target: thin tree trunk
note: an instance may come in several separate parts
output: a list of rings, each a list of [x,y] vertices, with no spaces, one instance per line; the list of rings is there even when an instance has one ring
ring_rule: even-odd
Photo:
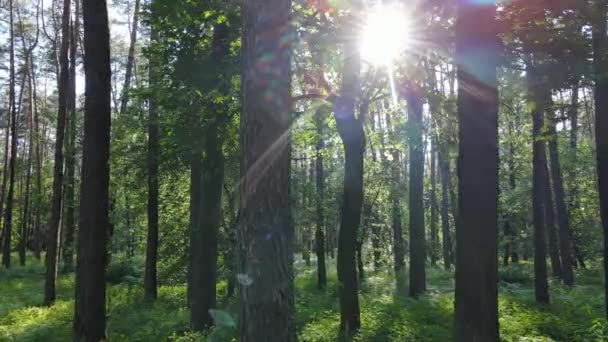
[[[323,151],[324,147],[324,123],[323,125],[324,112],[318,109],[315,119],[315,124],[317,133],[315,170],[316,182],[316,219],[315,242],[315,248],[317,259],[317,285],[318,289],[325,289],[327,284],[325,253],[325,212],[324,207],[325,203],[325,184]]]
[[[562,278],[562,263],[560,257],[560,253],[558,245],[558,238],[555,219],[555,214],[554,201],[551,190],[551,181],[549,176],[545,181],[545,215],[546,231],[549,249],[549,254],[551,262],[552,275],[557,278]],[[548,166],[546,164],[547,171],[547,175],[549,175]]]
[[[290,165],[289,143],[291,70],[291,45],[284,38],[291,30],[290,24],[291,0],[247,0],[243,2],[242,75],[241,156],[240,213],[238,240],[240,300],[239,331],[239,340],[243,342],[264,341],[295,341],[295,333],[293,325],[293,228],[290,223],[289,193]],[[265,62],[266,68],[258,69],[258,61],[265,56],[274,56]],[[265,101],[269,93],[273,94],[271,101]]]
[[[528,85],[532,100],[536,105],[532,112],[533,120],[533,210],[534,236],[534,263],[535,297],[537,302],[546,304],[549,303],[549,297],[547,277],[546,256],[546,236],[545,207],[546,203],[545,196],[545,183],[548,176],[546,164],[545,142],[542,132],[544,125],[544,113],[546,97],[544,86],[545,82],[541,79],[544,77],[532,62],[527,71]]]
[[[78,235],[73,330],[74,341],[100,341],[105,339],[105,323],[106,319],[105,300],[105,277],[107,238],[110,224],[109,215],[109,163],[111,120],[111,89],[110,48],[107,6],[105,0],[83,0],[84,52],[85,86],[84,131],[83,154],[79,214],[79,231]]]
[[[60,70],[58,80],[59,87],[58,92],[58,110],[54,160],[53,183],[53,190],[51,210],[51,215],[47,235],[46,273],[45,284],[44,304],[47,306],[53,304],[56,298],[56,286],[58,259],[59,232],[61,216],[62,203],[62,199],[64,155],[63,151],[67,110],[67,105],[69,90],[69,63],[68,56],[70,41],[70,16],[71,0],[64,0],[61,25],[62,37],[60,51]]]
[[[426,256],[426,246],[424,216],[423,193],[424,165],[424,150],[422,135],[423,126],[422,119],[423,113],[421,93],[415,84],[412,83],[406,86],[406,99],[408,106],[409,144],[410,161],[409,184],[409,218],[410,252],[409,295],[413,297],[417,297],[426,291],[426,272],[425,268]]]
[[[65,214],[65,226],[63,250],[64,270],[67,272],[73,272],[73,266],[75,225],[75,189],[76,181],[75,177],[76,159],[76,71],[77,46],[77,39],[79,32],[79,0],[74,1],[76,15],[72,23],[71,31],[70,56],[68,102],[68,113],[69,113],[67,138],[66,141],[66,173],[65,205],[66,209]]]
[[[458,205],[459,215],[456,226],[456,260],[454,338],[455,342],[467,342],[474,341],[495,342],[499,340],[498,322],[497,255],[498,224],[497,219],[498,179],[498,85],[496,74],[499,46],[495,21],[496,11],[494,4],[461,3],[456,22],[456,59],[458,83],[457,107],[459,127],[458,188]]]
[[[430,200],[430,209],[431,213],[430,222],[430,233],[431,237],[430,246],[431,249],[430,254],[431,265],[436,267],[438,246],[437,211],[436,180],[436,150],[437,140],[431,131],[431,160],[430,179],[431,183]],[[434,127],[430,129],[433,131]]]
[[[442,226],[442,244],[444,267],[446,270],[450,270],[454,261],[453,258],[452,245],[450,231],[449,206],[449,190],[448,186],[449,172],[449,164],[444,155],[443,149],[440,147],[438,155],[439,163],[439,170],[441,182],[441,208],[440,210]]]
[[[597,0],[595,4],[595,8],[594,12],[596,16],[593,22],[593,44],[595,83],[595,120],[596,150],[598,177],[598,186],[600,201],[600,209],[604,238],[604,256],[605,295],[607,303],[606,308],[606,314],[608,317],[608,135],[605,133],[608,132],[608,64],[606,57],[606,53],[608,49],[608,38],[606,35],[606,19],[607,5],[605,0]]]
[[[135,47],[137,39],[138,24],[139,22],[140,0],[135,0],[132,25],[130,36],[130,41],[127,59],[124,84],[122,89],[122,93],[120,107],[120,113],[125,113],[128,106],[130,85],[132,76],[135,62]]]
[[[147,164],[148,178],[148,198],[147,207],[148,223],[144,285],[144,296],[146,300],[152,301],[157,298],[157,269],[158,247],[158,200],[159,182],[158,178],[160,153],[159,138],[159,124],[158,111],[156,101],[156,95],[154,92],[149,100],[148,139]],[[152,56],[150,62],[150,81],[153,88],[159,86],[158,79],[159,66],[156,60],[157,57]],[[151,32],[151,41],[158,41],[158,32],[153,28]]]

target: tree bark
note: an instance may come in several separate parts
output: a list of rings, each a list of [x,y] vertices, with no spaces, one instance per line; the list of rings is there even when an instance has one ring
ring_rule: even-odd
[[[555,218],[555,213],[554,202],[551,190],[551,182],[550,177],[547,177],[544,182],[545,192],[545,213],[546,231],[549,249],[549,254],[551,262],[552,275],[557,278],[562,278],[562,265],[558,243],[558,239]],[[547,175],[549,175],[548,166],[546,164],[547,171]]]
[[[289,221],[289,195],[290,161],[289,145],[291,65],[291,44],[283,38],[290,35],[292,29],[290,25],[291,2],[286,0],[247,0],[243,2],[242,77],[241,154],[240,217],[238,238],[240,298],[241,302],[239,320],[239,340],[244,342],[255,341],[295,341],[295,332],[293,328],[293,231]]]
[[[53,191],[51,209],[51,215],[48,227],[47,238],[47,252],[45,260],[46,268],[44,304],[49,305],[53,304],[56,298],[56,284],[58,260],[59,230],[60,226],[62,203],[64,154],[63,152],[66,120],[69,83],[69,63],[68,56],[70,41],[70,16],[71,0],[64,0],[61,26],[62,38],[59,56],[60,69],[58,83],[59,87],[58,92],[58,111],[54,158],[53,181]]]
[[[159,182],[158,178],[160,153],[159,136],[159,123],[158,110],[156,102],[156,94],[154,91],[149,100],[148,137],[147,165],[148,187],[147,209],[148,223],[144,284],[144,298],[149,301],[154,301],[157,297],[157,269],[158,247],[158,202]],[[150,56],[150,82],[152,87],[158,87],[158,79],[159,66],[155,56]],[[158,39],[158,33],[154,27],[151,31],[151,41],[156,42]]]
[[[110,44],[107,6],[105,0],[83,0],[84,54],[85,86],[84,131],[83,154],[80,199],[79,234],[78,234],[73,333],[75,341],[99,341],[105,339],[105,323],[106,319],[105,302],[105,276],[107,239],[110,222],[109,217],[109,163],[111,112],[111,89]]]
[[[444,266],[445,270],[450,270],[454,261],[453,258],[452,245],[450,231],[449,206],[449,193],[448,180],[450,176],[449,173],[449,163],[444,155],[441,146],[438,153],[439,165],[439,171],[441,182],[441,206],[440,210],[442,226],[442,246]]]
[[[552,191],[554,197],[557,216],[557,222],[559,229],[559,248],[561,260],[561,275],[564,285],[573,286],[574,282],[574,276],[572,266],[573,262],[572,257],[572,251],[570,238],[571,234],[570,219],[568,209],[566,204],[561,167],[559,158],[556,126],[554,112],[550,110],[547,112],[549,116],[549,130],[550,138],[549,142],[550,172],[549,174],[551,179]],[[554,239],[551,235],[549,239]]]
[[[494,4],[483,5],[470,3],[461,3],[456,22],[456,59],[458,83],[457,107],[459,127],[458,188],[458,203],[459,217],[456,226],[456,263],[454,340],[458,342],[481,341],[487,342],[499,340],[498,324],[497,253],[498,226],[497,217],[498,183],[498,84],[496,74],[499,46],[495,20],[496,10]]]
[[[325,289],[327,284],[325,253],[325,212],[324,207],[325,203],[325,182],[323,158],[324,140],[324,135],[323,112],[319,110],[316,114],[315,120],[315,124],[317,132],[315,172],[316,180],[316,219],[315,242],[315,248],[317,259],[317,285],[318,289]]]
[[[593,44],[595,83],[595,123],[596,149],[598,180],[598,186],[600,201],[600,209],[604,238],[604,268],[605,284],[608,284],[608,135],[605,134],[608,132],[608,61],[605,56],[608,50],[608,38],[606,35],[606,19],[607,5],[605,0],[596,0],[595,5],[593,25]],[[606,314],[608,317],[608,285],[605,285],[605,295],[607,303],[606,308]]]
[[[405,94],[408,107],[409,143],[410,162],[409,183],[409,218],[410,252],[409,295],[413,297],[417,297],[426,291],[426,272],[425,268],[426,256],[426,244],[424,218],[423,190],[424,168],[424,149],[422,135],[422,117],[423,113],[421,93],[414,83],[406,85]]]
[[[543,76],[533,60],[529,66],[527,72],[528,90],[530,93],[530,100],[535,104],[532,112],[533,120],[533,211],[534,235],[534,267],[535,289],[535,298],[538,303],[549,304],[549,299],[546,260],[546,231],[545,210],[546,204],[545,183],[548,176],[546,165],[545,138],[542,131],[544,126],[544,113],[547,96],[543,87],[547,86],[543,80]]]
[[[76,69],[77,47],[77,38],[79,34],[79,0],[74,1],[76,15],[72,23],[71,30],[70,56],[68,102],[68,113],[69,113],[67,138],[66,141],[66,171],[65,208],[65,228],[63,250],[64,269],[67,273],[73,271],[74,244],[75,226],[75,191],[76,181],[75,177],[76,159]]]
[[[431,129],[431,160],[430,179],[431,183],[430,200],[430,209],[431,213],[430,222],[430,233],[431,237],[430,246],[430,258],[432,266],[436,266],[437,258],[438,245],[437,212],[436,179],[436,150],[437,140],[434,135],[432,131],[435,129],[432,124]]]
[[[135,63],[135,48],[137,39],[137,35],[139,19],[140,4],[140,0],[135,0],[133,16],[131,29],[130,36],[130,41],[127,59],[124,84],[123,84],[120,108],[120,112],[121,114],[126,112],[127,107],[129,99],[129,93],[131,81],[133,74],[133,70]]]

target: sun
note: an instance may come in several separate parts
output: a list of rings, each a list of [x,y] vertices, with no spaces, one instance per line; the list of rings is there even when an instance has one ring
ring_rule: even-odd
[[[392,5],[384,5],[380,4],[368,11],[360,36],[360,50],[362,59],[367,62],[375,66],[388,66],[405,51],[410,41],[409,30],[409,19],[402,6]]]

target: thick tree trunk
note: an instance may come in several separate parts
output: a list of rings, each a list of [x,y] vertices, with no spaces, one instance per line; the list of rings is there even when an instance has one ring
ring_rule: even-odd
[[[58,111],[54,158],[53,181],[53,191],[51,209],[51,215],[48,227],[47,237],[46,270],[44,302],[45,305],[50,305],[56,300],[56,284],[58,260],[59,230],[60,226],[63,192],[63,177],[64,155],[63,151],[64,143],[69,83],[69,63],[68,56],[70,41],[70,16],[71,0],[64,0],[61,26],[62,36],[59,56],[60,68],[58,83],[59,87],[58,92]]]
[[[105,323],[106,319],[105,300],[105,277],[107,237],[110,224],[109,215],[109,167],[111,108],[111,79],[109,30],[106,0],[83,0],[84,46],[85,92],[83,155],[79,213],[79,231],[78,236],[73,333],[74,341],[99,341],[105,339]]]
[[[317,285],[318,289],[325,289],[327,284],[325,256],[325,212],[324,208],[325,194],[325,182],[323,158],[324,140],[324,136],[323,111],[318,110],[316,114],[315,123],[317,132],[316,153],[316,168],[315,172],[316,180],[316,219],[315,242],[315,248],[317,259]]]
[[[600,201],[600,209],[604,238],[604,259],[605,289],[605,294],[607,303],[606,310],[608,316],[608,135],[605,133],[608,132],[608,61],[605,56],[608,50],[608,38],[606,35],[606,19],[607,5],[605,0],[597,0],[594,12],[596,16],[593,23],[593,42],[594,62],[595,84],[595,120],[597,168],[598,172],[598,185]]]
[[[76,181],[75,177],[76,161],[76,67],[77,49],[79,29],[79,17],[77,14],[73,21],[71,29],[70,57],[69,82],[69,91],[68,110],[69,114],[66,149],[66,177],[65,202],[64,207],[66,207],[65,213],[64,226],[65,228],[63,250],[64,269],[67,273],[73,271],[75,225],[75,191]],[[75,13],[79,14],[79,1],[75,1]]]
[[[157,269],[158,247],[158,202],[159,182],[158,178],[160,153],[159,136],[159,123],[158,110],[156,102],[156,94],[152,94],[149,100],[148,139],[147,164],[148,186],[148,196],[147,207],[148,225],[146,251],[146,256],[144,282],[144,298],[149,301],[154,301],[157,297]],[[152,55],[149,70],[152,87],[158,86],[158,66],[156,58]],[[151,30],[151,40],[154,41],[158,40],[158,33],[155,28]]]
[[[458,82],[458,97],[457,102],[459,126],[458,193],[458,204],[459,216],[456,228],[456,266],[454,340],[458,342],[480,341],[489,342],[499,340],[498,324],[497,253],[498,226],[497,217],[498,183],[498,86],[496,71],[498,59],[499,43],[496,33],[495,4],[461,4],[456,23],[456,58]]]
[[[549,143],[550,171],[549,175],[551,179],[552,191],[554,197],[557,216],[557,222],[559,229],[559,246],[562,270],[561,274],[564,285],[571,286],[574,284],[574,276],[572,266],[573,262],[572,257],[572,251],[570,238],[571,234],[570,219],[568,209],[566,204],[561,167],[559,159],[556,125],[553,111],[550,110],[546,112],[550,115],[549,120],[549,128],[550,138]]]
[[[131,81],[133,74],[133,70],[135,63],[135,47],[137,39],[137,35],[139,19],[140,4],[140,0],[135,0],[133,16],[131,29],[130,36],[130,41],[125,72],[125,78],[122,90],[120,109],[121,114],[126,112],[127,107],[129,99],[129,93]]]
[[[532,62],[528,67],[527,74],[529,91],[531,95],[530,99],[535,105],[532,113],[533,119],[533,204],[534,242],[534,267],[535,289],[535,296],[537,303],[549,304],[549,297],[547,277],[546,256],[546,230],[545,209],[546,203],[545,182],[548,177],[546,165],[545,138],[543,135],[545,105],[547,98],[543,76]]]
[[[289,197],[290,159],[289,146],[291,63],[291,45],[283,38],[290,35],[291,2],[286,0],[247,0],[243,2],[242,80],[241,151],[240,217],[238,238],[240,299],[239,340],[243,342],[264,341],[295,341],[295,332],[293,328],[293,231],[289,221]],[[257,68],[263,59],[265,68]]]
[[[419,89],[413,83],[406,85],[405,94],[408,107],[409,143],[410,162],[409,183],[409,218],[410,252],[409,291],[409,296],[416,297],[426,292],[426,272],[425,268],[426,256],[426,244],[424,219],[423,190],[424,168],[424,149],[422,137],[423,124],[422,119],[423,111],[421,94]]]

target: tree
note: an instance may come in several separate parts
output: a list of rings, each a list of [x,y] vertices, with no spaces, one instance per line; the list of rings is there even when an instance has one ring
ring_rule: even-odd
[[[137,40],[137,35],[139,20],[140,4],[140,0],[135,0],[133,12],[133,16],[130,35],[130,40],[127,59],[127,62],[125,70],[125,78],[122,90],[121,102],[120,107],[120,113],[125,113],[128,105],[131,80],[133,73],[134,66],[135,62],[135,48]]]
[[[238,240],[240,297],[239,336],[240,341],[295,341],[295,332],[293,328],[293,267],[291,263],[293,233],[289,227],[289,198],[288,189],[290,160],[288,150],[290,116],[291,46],[285,36],[290,37],[291,31],[290,22],[291,2],[284,0],[247,0],[243,3],[242,74],[241,158],[240,213]]]
[[[323,121],[324,117],[322,110],[318,110],[315,117],[315,126],[317,135],[316,150],[315,175],[316,195],[315,199],[316,207],[316,219],[315,242],[315,250],[317,258],[317,289],[325,289],[327,282],[326,274],[325,251],[325,213],[324,209],[325,191],[325,182],[323,158],[324,140],[324,125]]]
[[[60,72],[58,78],[58,107],[56,137],[55,144],[53,174],[53,193],[52,198],[51,215],[47,235],[47,252],[45,260],[46,268],[45,286],[44,305],[50,305],[55,301],[56,295],[56,287],[59,241],[59,227],[60,223],[63,193],[63,176],[64,152],[63,154],[67,109],[67,105],[69,85],[69,61],[68,57],[70,37],[70,16],[71,0],[64,0],[61,24],[61,45],[59,55]]]
[[[595,0],[593,10],[594,15],[593,22],[593,50],[594,58],[593,63],[595,78],[595,130],[598,183],[600,202],[600,211],[604,237],[604,254],[605,298],[608,303],[608,269],[608,136],[604,133],[608,131],[608,62],[606,58],[606,54],[608,50],[608,38],[606,34],[606,20],[608,7],[605,0]],[[606,304],[606,313],[608,317],[608,304]]]
[[[498,85],[496,76],[499,42],[497,38],[497,28],[494,20],[496,12],[495,4],[460,3],[455,29],[456,59],[458,83],[458,93],[457,108],[459,124],[458,191],[459,221],[456,226],[456,266],[454,336],[455,341],[499,341],[498,327],[497,250],[498,225],[497,218],[498,166],[497,126],[498,118]]]
[[[546,161],[545,138],[543,134],[544,120],[544,112],[548,95],[544,78],[537,60],[532,57],[528,64],[527,74],[528,84],[532,106],[533,128],[533,191],[532,195],[533,207],[534,241],[534,264],[535,296],[537,303],[549,304],[548,282],[547,284],[546,247],[547,240],[546,237],[546,193],[545,188],[548,176],[547,172]]]
[[[422,100],[420,90],[415,83],[411,82],[405,85],[405,95],[408,106],[409,146],[410,173],[409,184],[409,215],[410,249],[409,296],[416,297],[422,294],[426,291],[426,272],[425,268],[426,256],[426,244],[424,220],[423,188],[424,168],[424,149],[422,135],[423,126],[422,119],[423,111]]]
[[[74,341],[99,341],[105,339],[105,289],[106,247],[107,231],[109,227],[109,159],[111,112],[111,89],[110,46],[108,14],[105,0],[83,0],[84,56],[85,84],[84,131],[83,154],[80,199],[80,209],[75,290],[74,319],[73,325]]]

